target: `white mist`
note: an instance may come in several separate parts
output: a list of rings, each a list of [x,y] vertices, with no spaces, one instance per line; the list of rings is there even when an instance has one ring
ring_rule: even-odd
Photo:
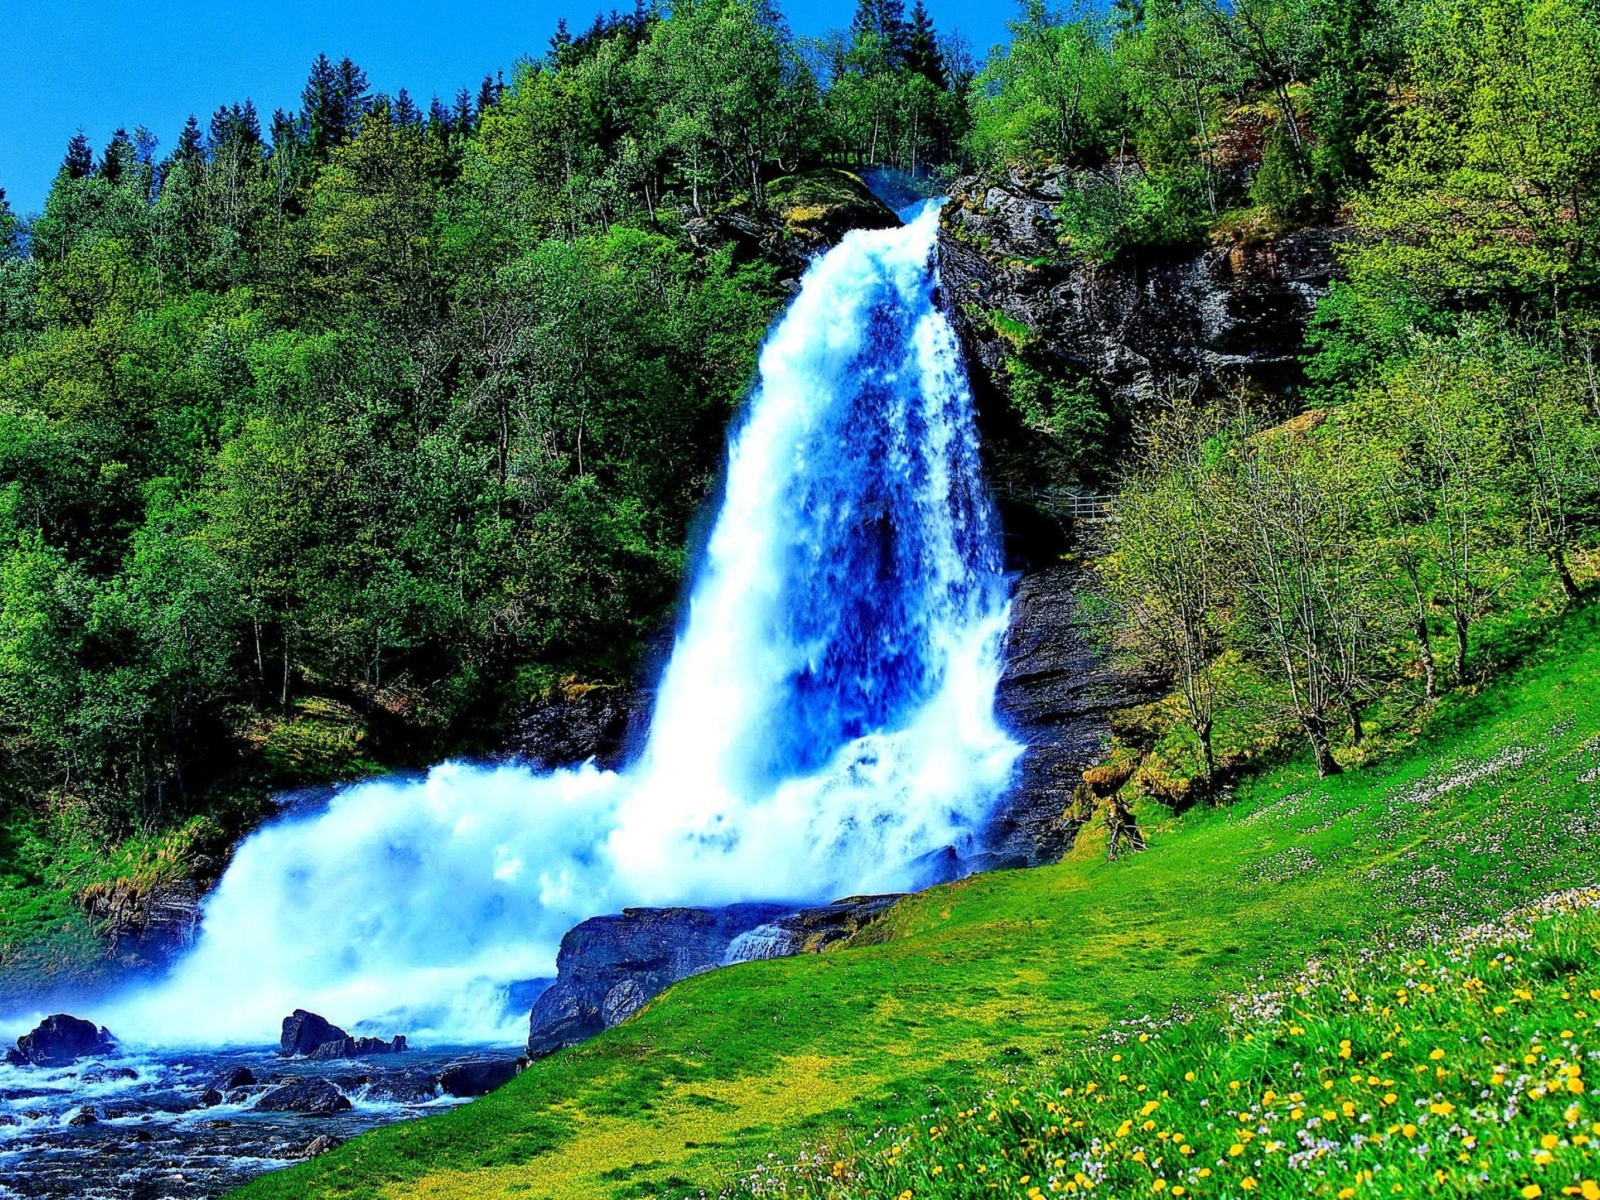
[[[997,538],[979,471],[972,405],[953,333],[933,303],[936,212],[930,207],[903,229],[853,233],[815,265],[760,355],[760,381],[731,443],[725,492],[639,759],[621,774],[584,767],[547,774],[446,762],[421,779],[378,780],[345,789],[321,815],[267,826],[245,842],[205,908],[201,941],[164,984],[126,998],[101,1017],[122,1039],[172,1045],[270,1043],[290,1009],[308,1007],[341,1024],[443,1042],[521,1042],[526,1016],[504,1011],[504,984],[551,974],[560,936],[578,921],[628,906],[766,899],[825,901],[846,894],[917,885],[919,856],[968,841],[1008,784],[1019,750],[993,716],[1008,604]]]

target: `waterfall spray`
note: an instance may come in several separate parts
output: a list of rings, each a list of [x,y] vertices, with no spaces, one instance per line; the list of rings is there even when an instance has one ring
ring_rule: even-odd
[[[697,573],[641,755],[622,773],[442,764],[420,779],[371,781],[342,791],[322,814],[267,826],[245,842],[208,903],[199,944],[164,983],[123,1000],[105,1019],[125,1038],[171,1044],[268,1042],[289,1009],[310,1006],[350,1028],[389,1027],[441,1041],[520,1041],[524,1017],[505,1013],[505,984],[550,974],[560,936],[577,921],[632,905],[771,899],[821,902],[846,893],[917,886],[919,857],[969,841],[1008,784],[1019,749],[993,715],[1008,599],[994,520],[980,475],[972,405],[954,335],[934,303],[937,214],[931,207],[902,229],[853,233],[814,265],[760,354],[760,380],[730,447],[725,496]]]

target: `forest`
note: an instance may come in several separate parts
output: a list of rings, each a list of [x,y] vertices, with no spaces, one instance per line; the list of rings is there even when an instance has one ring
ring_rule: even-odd
[[[373,93],[358,64],[318,57],[292,112],[230,99],[165,147],[136,124],[99,149],[74,137],[41,213],[17,216],[0,200],[0,726],[7,844],[53,822],[101,844],[208,820],[234,831],[269,789],[491,749],[518,707],[558,689],[632,680],[674,607],[697,511],[715,486],[726,429],[748,387],[762,335],[789,295],[778,258],[703,235],[711,218],[768,213],[775,183],[821,168],[896,168],[935,194],[961,175],[997,180],[1046,163],[1065,169],[1058,260],[1105,267],[1322,224],[1341,229],[1342,278],[1320,302],[1297,389],[1275,397],[1177,380],[1138,412],[1096,392],[1084,455],[1123,495],[1100,572],[1117,648],[1176,681],[1159,728],[1137,752],[1141,780],[1173,800],[1205,794],[1262,753],[1262,724],[1305,738],[1324,774],[1358,762],[1436,694],[1482,678],[1486,628],[1503,642],[1540,613],[1587,599],[1600,520],[1600,9],[1588,0],[1128,0],[1092,12],[1023,3],[1005,45],[983,53],[898,0],[863,0],[849,30],[802,40],[766,0],[642,3],[576,34],[558,27],[547,52],[448,100]],[[1011,398],[1024,425],[1059,441],[1061,406],[1087,401],[1048,377]]]

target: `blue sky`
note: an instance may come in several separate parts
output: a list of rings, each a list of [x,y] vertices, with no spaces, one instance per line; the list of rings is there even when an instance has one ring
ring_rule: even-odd
[[[169,148],[190,111],[204,120],[218,104],[253,98],[265,121],[275,107],[294,108],[310,62],[318,52],[352,57],[366,69],[375,89],[394,92],[404,85],[421,104],[436,92],[449,98],[463,84],[474,89],[485,73],[508,68],[520,56],[543,52],[558,17],[565,15],[576,30],[588,26],[596,10],[594,0],[476,0],[472,3],[426,4],[403,0],[237,0],[233,4],[190,0],[0,0],[7,64],[0,72],[0,183],[19,214],[39,208],[69,139],[81,125],[98,152],[117,126],[147,125]],[[1010,0],[925,0],[938,26],[965,31],[979,55],[1001,37],[1014,7]],[[779,0],[797,34],[812,34],[848,23],[855,0]]]

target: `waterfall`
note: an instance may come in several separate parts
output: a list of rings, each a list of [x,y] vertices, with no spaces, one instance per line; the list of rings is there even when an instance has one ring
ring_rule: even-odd
[[[586,766],[541,775],[522,767],[443,763],[421,778],[375,780],[345,789],[319,814],[266,826],[245,841],[205,909],[200,942],[164,983],[121,1000],[104,1018],[124,1038],[162,1044],[270,1042],[283,1014],[309,1007],[352,1029],[391,1029],[438,1041],[520,1041],[526,1015],[506,1013],[505,985],[550,974],[561,935],[578,921],[627,906],[765,899],[826,901],[848,893],[906,889],[922,883],[917,860],[950,846],[965,847],[1009,782],[1019,749],[993,715],[1008,601],[994,517],[981,480],[971,401],[953,331],[935,306],[932,250],[939,218],[931,206],[902,229],[856,232],[815,263],[761,352],[758,384],[730,441],[725,489],[639,757],[618,774]]]

